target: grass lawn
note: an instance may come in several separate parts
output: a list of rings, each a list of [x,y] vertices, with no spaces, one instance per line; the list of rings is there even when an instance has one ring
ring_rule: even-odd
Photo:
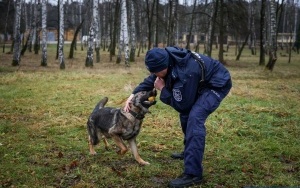
[[[116,155],[116,145],[110,140],[111,148],[106,152],[103,142],[96,148],[97,156],[89,155],[86,126],[87,119],[97,102],[104,96],[110,97],[107,106],[121,107],[136,85],[148,75],[143,63],[144,53],[127,69],[124,64],[116,65],[114,56],[113,62],[109,62],[107,52],[101,51],[101,63],[94,63],[94,68],[85,68],[86,51],[76,51],[74,60],[67,59],[68,47],[65,47],[66,69],[60,71],[58,62],[54,57],[55,48],[49,45],[48,67],[40,67],[40,56],[27,52],[18,67],[11,67],[12,55],[0,53],[0,187],[147,187],[166,187],[169,181],[182,173],[184,162],[170,159],[170,153],[183,150],[182,135],[177,112],[160,101],[149,110],[153,113],[146,115],[142,130],[137,139],[140,153],[143,159],[151,163],[149,166],[140,166],[133,158],[131,152],[121,156]],[[300,186],[300,56],[292,53],[292,63],[287,63],[288,58],[279,56],[273,72],[264,71],[264,67],[258,66],[258,53],[255,57],[246,50],[240,60],[236,63],[233,49],[224,55],[233,80],[233,88],[221,105],[209,118],[206,123],[207,133],[204,163],[204,182],[200,187],[258,187],[262,186],[293,187]]]

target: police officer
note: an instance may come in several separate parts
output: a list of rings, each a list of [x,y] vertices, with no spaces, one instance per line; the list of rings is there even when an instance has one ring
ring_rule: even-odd
[[[171,106],[179,113],[180,121],[184,137],[184,152],[171,155],[174,158],[184,159],[184,171],[182,175],[175,179],[169,182],[169,187],[187,187],[196,184],[202,183],[203,170],[202,163],[204,153],[206,132],[205,122],[209,115],[219,106],[221,101],[228,93],[232,86],[230,72],[218,61],[206,56],[189,51],[189,50],[176,47],[168,47],[164,49],[160,48],[154,48],[148,51],[145,58],[145,64],[151,75],[144,79],[134,90],[128,99],[124,108],[125,112],[129,110],[129,103],[134,94],[140,91],[148,91],[154,88],[161,91],[160,98],[162,102]]]

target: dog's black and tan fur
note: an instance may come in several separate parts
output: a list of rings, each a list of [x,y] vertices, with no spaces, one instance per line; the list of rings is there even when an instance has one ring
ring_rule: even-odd
[[[120,109],[109,107],[104,107],[108,100],[108,97],[103,98],[96,106],[89,118],[87,123],[87,127],[89,136],[89,144],[90,154],[96,154],[94,146],[98,144],[100,139],[102,138],[104,142],[106,150],[108,147],[108,143],[106,138],[112,138],[120,149],[118,153],[123,155],[128,151],[127,147],[123,141],[127,140],[129,144],[133,154],[137,162],[142,165],[146,165],[150,163],[143,160],[140,156],[137,149],[136,138],[140,131],[142,124],[143,119],[145,114],[149,112],[148,108],[156,103],[156,101],[148,101],[149,97],[155,97],[157,93],[155,89],[152,91],[145,91],[139,92],[135,94],[131,101],[130,106],[130,112],[126,112],[122,109]]]

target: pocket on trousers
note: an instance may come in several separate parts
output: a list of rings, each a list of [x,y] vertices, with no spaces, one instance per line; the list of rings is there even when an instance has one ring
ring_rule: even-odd
[[[205,97],[204,95],[205,99],[203,103],[203,108],[207,109],[206,110],[209,114],[216,110],[219,106],[221,101],[220,102],[220,98],[215,95],[212,91],[205,93],[206,96]]]
[[[205,140],[205,130],[202,131],[198,129],[193,130],[192,134],[193,139],[192,143],[192,147],[194,150],[198,150],[202,151],[204,150]]]

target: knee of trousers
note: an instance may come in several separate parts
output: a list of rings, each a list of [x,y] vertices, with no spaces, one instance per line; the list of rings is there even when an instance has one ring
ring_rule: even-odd
[[[207,118],[207,116],[197,115],[199,116],[195,115],[195,117],[191,112],[191,116],[189,118],[187,125],[186,131],[186,135],[187,139],[191,137],[205,137],[206,135],[206,131],[205,122]]]

